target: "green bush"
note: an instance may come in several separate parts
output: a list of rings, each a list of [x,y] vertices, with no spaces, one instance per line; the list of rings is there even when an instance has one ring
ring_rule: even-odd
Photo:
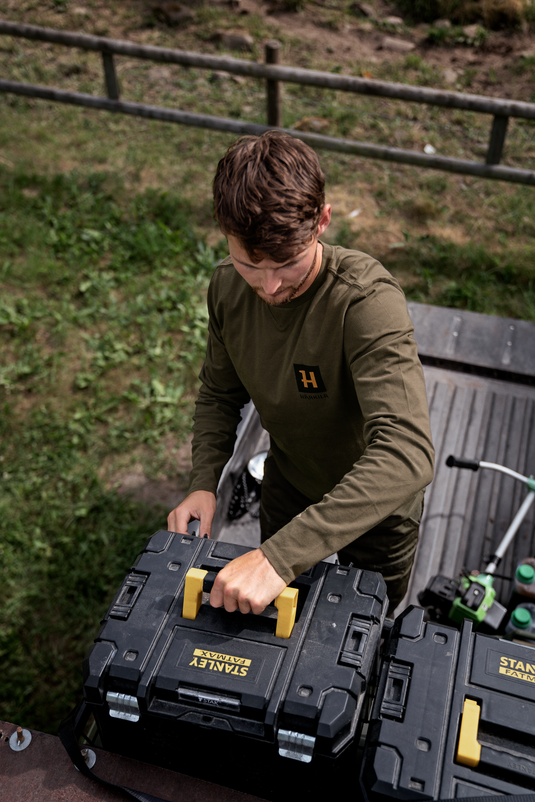
[[[532,3],[522,0],[399,0],[398,5],[409,18],[416,22],[432,22],[438,19],[447,19],[454,23],[461,25],[477,22],[481,22],[487,27],[491,29],[516,27],[524,20],[532,19],[533,15]]]

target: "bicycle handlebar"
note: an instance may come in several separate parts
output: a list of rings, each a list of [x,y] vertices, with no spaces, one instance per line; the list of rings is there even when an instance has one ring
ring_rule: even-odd
[[[450,455],[446,461],[446,465],[451,468],[451,467],[455,467],[467,469],[470,469],[474,471],[478,471],[481,463],[477,460],[468,459],[464,458],[460,458]]]

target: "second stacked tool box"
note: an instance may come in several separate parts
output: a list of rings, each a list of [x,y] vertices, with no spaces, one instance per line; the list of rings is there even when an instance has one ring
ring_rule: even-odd
[[[354,756],[364,700],[374,671],[387,601],[382,575],[321,562],[291,584],[298,590],[297,613],[294,628],[283,637],[275,635],[277,610],[257,616],[227,613],[206,603],[195,605],[190,619],[183,617],[185,576],[202,578],[205,572],[216,572],[249,549],[231,544],[200,539],[192,536],[160,531],[149,540],[111,605],[94,646],[84,664],[84,697],[94,716],[102,745],[108,750],[207,779],[269,799],[283,799],[300,792],[320,793],[336,780],[345,764],[354,778]]]
[[[410,607],[396,619],[385,654],[370,726],[361,779],[365,799],[369,802],[400,800],[431,800],[501,795],[522,795],[535,792],[535,650],[527,646],[473,632],[471,621],[465,621],[461,632],[447,626],[424,622],[422,608]]]

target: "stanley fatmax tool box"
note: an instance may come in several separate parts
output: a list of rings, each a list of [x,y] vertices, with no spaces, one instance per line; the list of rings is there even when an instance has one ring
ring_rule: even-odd
[[[369,730],[361,779],[367,801],[447,799],[497,795],[524,795],[535,791],[535,649],[508,641],[473,632],[471,621],[465,621],[461,632],[435,623],[424,623],[422,608],[410,607],[395,621],[387,648]]]
[[[279,609],[269,608],[261,615],[230,613],[210,607],[205,593],[215,573],[248,548],[159,530],[149,541],[125,580],[107,614],[95,644],[84,663],[84,697],[97,722],[100,740],[106,749],[272,799],[284,799],[294,777],[295,788],[317,790],[317,782],[328,782],[355,746],[363,703],[375,663],[387,604],[385,584],[380,574],[323,563],[302,575],[275,601]]]

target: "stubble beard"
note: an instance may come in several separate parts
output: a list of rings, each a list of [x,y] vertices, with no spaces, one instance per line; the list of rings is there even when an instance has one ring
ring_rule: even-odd
[[[257,288],[253,288],[255,292],[265,304],[272,306],[283,306],[293,300],[298,294],[301,288],[306,282],[315,268],[317,257],[318,244],[316,247],[313,260],[309,269],[298,285],[287,288],[284,292],[289,292],[289,295],[280,300],[272,297],[266,297],[262,294],[262,290]]]

